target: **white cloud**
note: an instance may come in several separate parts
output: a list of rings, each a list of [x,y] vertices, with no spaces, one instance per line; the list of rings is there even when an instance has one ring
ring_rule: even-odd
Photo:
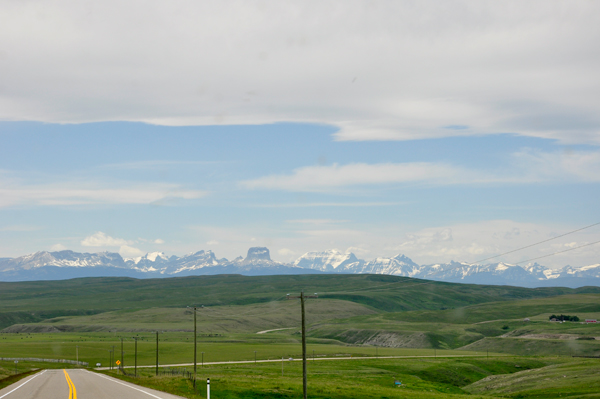
[[[80,243],[83,247],[119,247],[119,254],[125,258],[130,258],[145,255],[144,251],[132,245],[138,243],[148,243],[160,245],[165,243],[165,241],[161,239],[150,240],[142,238],[138,238],[137,240],[124,240],[126,239],[112,237],[103,232],[99,231],[83,239]]]
[[[371,164],[359,163],[344,165],[320,166],[310,166],[296,169],[291,175],[272,175],[242,182],[242,186],[251,189],[261,188],[266,189],[277,189],[293,191],[327,191],[341,187],[355,185],[423,182],[424,181],[440,184],[446,184],[457,181],[467,182],[475,179],[475,174],[449,165],[421,162],[396,164],[392,163],[380,164]]]
[[[218,245],[219,243],[219,241],[213,240],[209,240],[211,241],[207,241],[206,244],[211,246]]]
[[[384,207],[402,205],[402,202],[297,202],[293,203],[265,203],[248,205],[249,207],[260,208],[301,208],[324,207]]]
[[[298,219],[294,220],[287,220],[286,222],[288,223],[304,225],[322,225],[335,224],[344,223],[348,222],[348,220],[344,220],[324,219]]]
[[[579,151],[569,150],[558,152],[545,152],[527,149],[519,152],[513,155],[514,161],[517,166],[529,176],[529,180],[542,181],[555,181],[570,182],[574,181],[583,182],[600,182],[600,152],[596,151]]]
[[[582,226],[555,226],[518,222],[510,220],[492,220],[478,222],[428,228],[406,233],[404,237],[398,237],[400,244],[388,247],[391,251],[403,253],[421,263],[433,263],[446,262],[450,260],[470,262],[475,262],[552,238]],[[515,263],[580,245],[581,241],[573,242],[573,238],[577,238],[584,242],[591,242],[599,240],[597,230],[591,229],[562,238],[499,257],[487,260],[482,263],[504,262]],[[561,267],[568,264],[581,266],[597,262],[597,251],[591,247],[539,260],[541,264],[550,267]]]
[[[143,251],[137,248],[126,245],[122,245],[119,250],[119,254],[124,258],[131,258],[140,256],[145,255]]]
[[[175,184],[151,183],[147,184],[131,183],[127,184],[123,183],[102,184],[87,182],[69,182],[42,184],[26,184],[15,178],[9,179],[0,179],[0,208],[19,205],[61,206],[68,205],[117,204],[146,204],[161,205],[178,200],[190,200],[204,197],[207,193],[203,191],[193,190],[185,190]]]
[[[314,228],[316,229],[298,230],[297,229],[297,233],[303,235],[315,237],[337,237],[342,238],[350,236],[355,236],[355,237],[359,236],[364,233],[360,230],[350,229],[318,229]]]
[[[354,253],[356,256],[361,257],[367,257],[372,256],[372,251],[366,248],[365,248],[358,246],[351,246],[346,249],[345,253]]]
[[[102,232],[98,232],[94,234],[85,238],[81,241],[81,245],[87,247],[118,247],[125,246],[131,242],[120,238],[113,238]]]
[[[128,162],[108,164],[99,167],[103,169],[126,170],[160,170],[172,167],[187,167],[197,165],[206,165],[219,163],[214,161],[183,161],[161,160],[149,160],[147,161]]]
[[[390,257],[402,253],[420,264],[444,263],[451,260],[473,262],[552,238],[581,227],[576,225],[556,225],[522,222],[511,220],[484,220],[479,222],[454,224],[417,228],[395,223],[387,225],[352,226],[347,229],[331,229],[326,226],[299,225],[283,224],[277,229],[254,225],[229,228],[206,226],[190,226],[190,236],[197,242],[207,236],[216,238],[221,242],[216,256],[230,259],[245,254],[250,246],[266,246],[271,249],[273,260],[289,262],[294,260],[301,254],[312,251],[346,248],[346,252],[354,252],[359,258],[370,260],[376,257]],[[501,262],[515,263],[600,240],[598,229],[588,229],[568,236],[487,261],[482,263]],[[547,267],[580,266],[598,263],[598,246],[590,246],[543,259],[539,262]],[[199,250],[196,246],[179,249],[188,252]]]
[[[405,184],[415,183],[435,185],[512,184],[582,182],[600,182],[600,151],[576,151],[548,152],[526,149],[512,154],[512,165],[500,173],[480,169],[476,170],[442,163],[428,162],[370,164],[358,163],[344,165],[318,166],[309,166],[296,169],[290,174],[275,174],[241,182],[241,186],[250,189],[263,189],[297,191],[332,191],[346,186]]]
[[[52,246],[51,246],[50,250],[53,251],[62,251],[68,249],[65,246],[59,243]]]
[[[351,0],[340,2],[307,1],[299,2],[200,2],[189,0],[150,3],[141,8],[137,3],[112,0],[89,3],[63,0],[55,2],[3,2],[0,32],[0,87],[0,120],[36,120],[48,122],[71,122],[121,120],[177,125],[265,123],[287,121],[326,123],[340,127],[337,140],[407,139],[506,132],[559,139],[565,142],[600,142],[600,107],[597,80],[600,56],[596,49],[600,35],[599,2],[528,1],[476,2],[464,0],[439,0],[380,2]],[[468,129],[445,128],[464,124]]]

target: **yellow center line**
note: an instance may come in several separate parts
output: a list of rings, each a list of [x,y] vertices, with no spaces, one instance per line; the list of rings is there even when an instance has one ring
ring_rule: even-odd
[[[63,369],[65,376],[66,379],[69,386],[69,399],[77,399],[77,396],[76,389],[69,375],[66,370],[67,369]]]

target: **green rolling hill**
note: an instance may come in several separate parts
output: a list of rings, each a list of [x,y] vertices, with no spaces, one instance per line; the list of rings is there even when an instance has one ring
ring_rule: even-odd
[[[571,349],[565,343],[586,335],[595,334],[595,326],[548,323],[547,316],[553,313],[577,314],[581,317],[600,316],[600,287],[532,289],[506,286],[486,286],[446,283],[383,275],[318,275],[249,277],[238,275],[222,275],[146,280],[123,278],[89,278],[58,281],[0,283],[0,327],[4,333],[143,331],[192,331],[192,312],[186,306],[201,305],[198,315],[198,332],[205,334],[254,334],[260,330],[287,329],[278,332],[279,336],[297,334],[299,318],[296,300],[286,300],[286,293],[297,294],[301,291],[319,294],[319,298],[308,302],[309,337],[316,342],[329,342],[345,345],[369,345],[390,347],[483,350],[492,349],[496,352],[518,353],[527,350],[568,353]],[[576,345],[587,353],[594,353],[598,349],[595,340]],[[523,322],[524,317],[532,318],[530,322]]]

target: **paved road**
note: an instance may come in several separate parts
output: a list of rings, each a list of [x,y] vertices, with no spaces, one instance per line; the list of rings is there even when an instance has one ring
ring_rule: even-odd
[[[457,358],[468,357],[481,358],[486,357],[486,352],[480,352],[476,354],[462,355],[422,355],[388,356],[368,357],[364,356],[352,357],[316,357],[314,360],[310,354],[306,357],[308,362],[312,362],[313,360],[320,361],[353,360],[363,360],[402,359],[425,358]],[[231,361],[209,362],[204,362],[203,366],[213,365],[246,364],[282,362],[282,359],[271,359],[267,360],[257,360]],[[186,367],[193,366],[193,363],[178,363],[176,364],[160,364],[159,368],[178,367]],[[297,362],[301,362],[303,358],[292,358],[294,359],[285,358],[284,361],[287,362],[292,361]],[[509,357],[514,355],[508,354],[493,354],[494,357]],[[155,365],[138,365],[137,368],[155,368]],[[98,367],[94,370],[109,370],[109,367]],[[135,366],[125,366],[126,369],[133,369]],[[198,362],[196,366],[200,367],[202,363]]]
[[[81,369],[73,369],[69,370],[45,370],[21,380],[10,386],[0,390],[0,399],[121,399],[181,399],[181,397],[142,387],[100,374]]]

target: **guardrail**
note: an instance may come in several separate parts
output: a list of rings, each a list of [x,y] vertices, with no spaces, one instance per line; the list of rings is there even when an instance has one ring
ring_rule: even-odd
[[[31,358],[10,358],[0,357],[0,361],[24,361],[37,362],[60,363],[64,363],[83,366],[88,368],[89,364],[90,363],[86,362],[62,359],[53,359]]]

